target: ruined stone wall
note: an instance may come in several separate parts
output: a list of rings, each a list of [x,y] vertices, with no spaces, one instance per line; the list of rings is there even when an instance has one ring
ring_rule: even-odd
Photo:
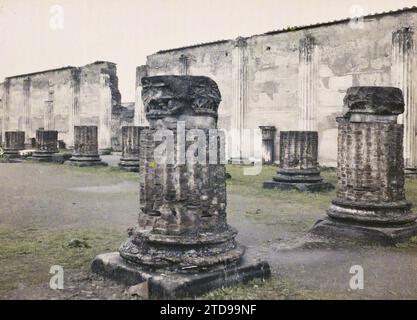
[[[2,131],[9,130],[21,130],[26,132],[26,140],[35,137],[36,129],[43,128],[50,130],[58,130],[59,139],[64,141],[68,146],[73,146],[73,125],[97,125],[99,129],[107,131],[108,141],[104,147],[111,147],[111,124],[112,108],[120,107],[120,94],[117,87],[118,83],[115,64],[108,62],[96,62],[79,68],[73,67],[68,67],[36,73],[17,76],[6,78],[2,86],[3,94],[1,95],[3,103],[3,109],[0,113],[4,119]]]
[[[174,74],[186,73],[192,75],[205,75],[211,77],[218,83],[223,99],[219,111],[219,128],[229,129],[242,123],[243,128],[255,129],[261,126],[273,126],[277,127],[275,143],[275,159],[279,159],[279,132],[293,130],[317,130],[319,134],[319,162],[323,165],[336,165],[337,157],[337,128],[335,117],[341,114],[344,94],[349,86],[398,86],[403,89],[407,89],[410,97],[406,103],[410,121],[406,127],[411,128],[409,134],[412,153],[417,153],[417,142],[411,141],[415,135],[415,118],[412,114],[412,110],[417,110],[416,99],[411,98],[417,93],[414,78],[416,64],[415,53],[417,10],[413,10],[365,17],[362,25],[350,25],[348,20],[340,22],[290,30],[273,32],[244,39],[231,40],[174,50],[163,51],[149,56],[147,62],[149,75]],[[412,34],[394,41],[394,34],[403,30]],[[232,119],[240,114],[244,114],[241,119]],[[403,38],[408,41],[404,46]]]

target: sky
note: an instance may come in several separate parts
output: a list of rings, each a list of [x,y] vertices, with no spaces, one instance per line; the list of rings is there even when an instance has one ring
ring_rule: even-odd
[[[146,56],[160,50],[225,39],[233,39],[239,36],[248,36],[291,26],[303,25],[350,17],[354,13],[368,14],[417,5],[417,0],[174,0],[0,0],[0,83],[4,77],[67,66],[81,66],[99,60],[115,62],[118,70],[119,84],[123,102],[134,101],[135,91],[135,67],[146,63]]]

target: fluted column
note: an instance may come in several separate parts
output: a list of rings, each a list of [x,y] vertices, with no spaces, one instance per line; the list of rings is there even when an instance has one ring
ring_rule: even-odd
[[[55,129],[54,116],[54,86],[51,82],[49,85],[48,96],[48,100],[45,101],[44,118],[44,129],[48,131],[48,130],[52,130]]]
[[[80,107],[79,103],[80,87],[80,69],[71,69],[71,101],[69,113],[69,121],[68,140],[68,144],[69,148],[74,147],[74,127],[80,125]]]
[[[31,79],[28,77],[23,80],[23,103],[24,115],[23,126],[22,131],[24,131],[26,135],[25,140],[27,141],[32,137],[33,137],[32,127],[31,114],[31,101],[30,97],[31,93]]]
[[[399,116],[399,123],[404,124],[404,154],[405,168],[413,171],[417,171],[417,140],[416,136],[417,132],[417,111],[416,90],[417,90],[415,77],[417,76],[416,67],[417,61],[415,57],[416,53],[414,37],[414,32],[409,28],[403,28],[393,33],[392,40],[393,51],[392,54],[392,73],[393,85],[399,88],[403,91],[405,103],[405,110],[403,114]]]
[[[4,154],[8,157],[19,157],[19,151],[24,150],[25,148],[25,132],[21,131],[5,131],[5,143]]]
[[[9,130],[9,98],[10,80],[6,78],[3,84],[3,92],[2,101],[3,107],[2,128],[2,137],[4,144],[6,141],[5,132]]]
[[[119,167],[122,169],[133,172],[139,172],[139,159],[140,137],[141,131],[148,127],[132,126],[123,126],[122,129],[122,156],[119,163]]]
[[[58,152],[58,131],[52,130],[45,130],[41,129],[36,131],[36,149],[31,158],[33,160],[41,162],[51,162],[53,154]]]
[[[275,138],[276,127],[272,126],[260,126],[259,128],[261,129],[262,133],[262,162],[265,164],[272,164],[274,161]]]
[[[237,38],[235,42],[235,47],[233,51],[232,74],[233,96],[232,114],[231,123],[231,136],[232,140],[231,147],[231,162],[237,164],[242,163],[245,157],[245,153],[243,137],[243,132],[245,124],[245,114],[247,110],[247,93],[248,89],[247,78],[247,41],[243,38]]]
[[[98,150],[98,130],[97,126],[76,126],[74,129],[75,138],[74,136],[74,149],[73,154],[69,161],[65,162],[66,164],[71,165],[83,167],[84,166],[106,166],[107,164],[101,160]]]
[[[111,123],[112,101],[112,97],[110,87],[110,76],[107,74],[100,74],[100,99],[99,122],[99,147],[99,151],[102,155],[111,153]]]
[[[209,78],[200,76],[157,76],[142,78],[143,98],[150,127],[143,130],[139,140],[140,207],[137,227],[129,229],[129,239],[123,243],[118,252],[102,254],[96,257],[92,264],[93,271],[118,280],[129,278],[141,282],[147,282],[146,287],[150,296],[157,298],[175,298],[199,294],[212,289],[256,278],[270,277],[269,265],[265,262],[253,264],[242,260],[245,249],[236,242],[237,231],[228,225],[226,217],[226,188],[225,165],[220,161],[222,145],[221,133],[217,129],[217,112],[221,97],[216,83]]]
[[[264,188],[273,188],[285,190],[295,189],[301,191],[310,191],[314,192],[321,191],[327,191],[335,188],[329,183],[324,181],[320,175],[320,171],[317,160],[318,158],[318,132],[314,131],[280,131],[280,157],[279,170],[273,180],[264,182]]]
[[[299,126],[301,131],[313,131],[317,130],[317,116],[318,94],[318,48],[315,43],[315,39],[309,35],[300,40],[299,45],[299,94],[300,122]]]
[[[134,125],[137,126],[147,126],[148,124],[145,113],[144,106],[142,99],[142,84],[141,82],[142,78],[148,76],[148,66],[144,65],[142,66],[137,67],[136,72],[136,98],[135,102]]]
[[[189,64],[188,66],[189,61],[188,57],[186,55],[182,54],[179,59],[180,66],[179,70],[180,70],[179,74],[182,75],[188,75],[188,70]]]

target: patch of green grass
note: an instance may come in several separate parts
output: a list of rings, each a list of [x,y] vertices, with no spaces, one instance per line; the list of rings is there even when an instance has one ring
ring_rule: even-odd
[[[244,170],[248,168],[247,166],[231,165],[227,165],[227,171],[231,174],[232,178],[227,181],[227,186],[228,192],[235,193],[256,198],[262,201],[262,198],[272,198],[277,201],[281,201],[289,205],[295,205],[319,208],[324,211],[329,206],[331,199],[335,196],[335,191],[327,192],[321,192],[317,193],[303,192],[292,190],[285,191],[274,189],[263,189],[263,182],[270,180],[276,175],[277,167],[275,166],[262,166],[262,170],[256,175],[245,175]],[[335,184],[336,178],[335,172],[329,171],[323,171],[322,175],[324,179]]]
[[[337,295],[314,290],[303,289],[292,281],[287,280],[274,276],[270,279],[264,280],[255,280],[248,283],[215,290],[208,293],[200,297],[200,299],[227,300],[266,300],[264,299],[273,300],[325,300],[329,299],[340,300],[352,298],[347,295]]]
[[[11,290],[16,289],[21,282],[24,286],[35,285],[48,282],[51,276],[49,272],[51,265],[61,265],[64,269],[88,270],[93,259],[97,254],[110,251],[116,251],[122,242],[127,236],[124,231],[117,230],[110,228],[100,227],[93,229],[85,229],[43,230],[34,228],[24,229],[11,229],[0,225],[0,272],[2,276],[0,278],[0,296]],[[67,245],[74,239],[79,239],[88,244],[88,247],[72,247]]]

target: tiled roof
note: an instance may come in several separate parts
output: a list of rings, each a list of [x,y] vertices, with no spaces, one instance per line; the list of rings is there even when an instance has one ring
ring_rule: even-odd
[[[306,29],[314,28],[342,23],[349,22],[351,18],[347,18],[343,19],[307,25],[290,27],[285,28],[271,31],[261,34],[253,36],[271,35],[288,32],[301,30]],[[401,14],[405,12],[417,12],[417,5],[412,7],[406,7],[401,9],[388,11],[366,15],[362,17],[357,17],[360,18],[368,19],[371,18],[375,18],[388,15],[392,15]],[[175,48],[163,50],[158,51],[156,54],[160,54],[165,53],[198,47],[226,43],[232,40],[220,40],[218,41],[208,42]]]

